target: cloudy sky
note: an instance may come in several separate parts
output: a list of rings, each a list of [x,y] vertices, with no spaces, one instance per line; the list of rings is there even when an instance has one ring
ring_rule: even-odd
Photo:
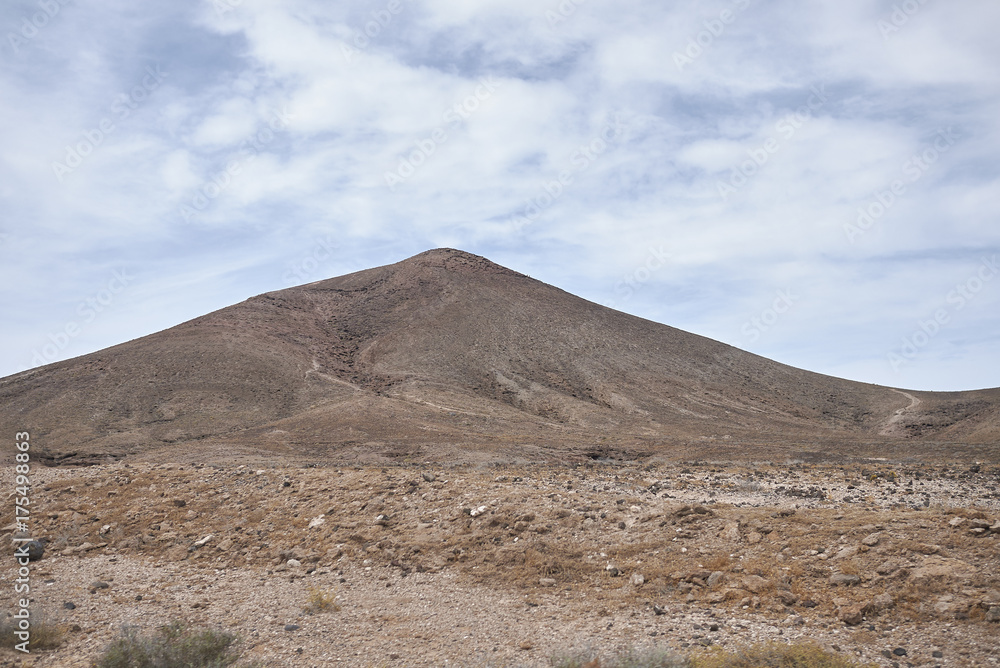
[[[0,13],[0,376],[100,349],[160,330],[256,294],[397,261],[436,246],[466,249],[596,302],[713,338],[795,366],[894,387],[949,390],[1000,386],[1000,44],[1000,5],[994,0],[709,0],[695,2],[560,0],[222,0],[195,2],[10,0]]]

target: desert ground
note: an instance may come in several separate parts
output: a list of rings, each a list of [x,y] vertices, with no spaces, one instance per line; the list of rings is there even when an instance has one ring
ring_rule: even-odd
[[[42,559],[31,563],[32,615],[62,633],[60,646],[25,655],[3,647],[0,666],[90,667],[126,624],[145,632],[175,620],[238,633],[245,658],[273,666],[550,666],[554,657],[587,647],[597,652],[655,645],[689,655],[766,641],[811,640],[857,661],[882,666],[991,666],[1000,662],[1000,467],[993,465],[846,460],[842,463],[772,462],[593,462],[561,466],[502,464],[454,466],[426,463],[389,466],[283,466],[263,460],[210,465],[193,460],[178,462],[122,461],[94,466],[37,468],[33,473],[34,536],[49,539]],[[16,564],[5,561],[4,580],[17,578]],[[3,541],[15,537],[15,525],[3,528]]]

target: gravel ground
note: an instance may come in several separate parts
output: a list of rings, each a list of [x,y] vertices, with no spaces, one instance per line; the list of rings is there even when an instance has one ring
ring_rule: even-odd
[[[118,464],[77,469],[39,470],[33,492],[39,534],[52,538],[45,557],[31,566],[32,604],[66,632],[61,648],[24,655],[0,648],[0,666],[88,667],[126,624],[148,631],[173,620],[231,630],[243,637],[246,655],[270,666],[549,666],[551,656],[587,646],[600,650],[657,644],[684,652],[770,641],[809,639],[850,656],[882,666],[994,666],[999,626],[983,617],[1000,581],[996,533],[969,534],[975,516],[997,523],[996,472],[941,467],[917,476],[899,466],[860,464],[854,467],[690,466],[440,470],[427,481],[419,468],[267,469]],[[880,593],[892,593],[896,607],[846,624],[839,613]],[[338,609],[310,614],[305,607],[315,591],[335,596]],[[828,584],[850,562],[860,575],[857,584],[843,588]],[[545,556],[535,565],[502,559],[533,550]],[[927,601],[906,599],[914,584],[924,583]],[[705,585],[699,572],[719,568],[719,584]],[[877,565],[898,560],[893,576],[877,574]],[[8,583],[17,576],[10,560],[2,570]],[[194,540],[213,535],[203,548],[192,549]],[[796,601],[783,605],[780,596],[793,591]],[[611,561],[622,571],[609,576]]]

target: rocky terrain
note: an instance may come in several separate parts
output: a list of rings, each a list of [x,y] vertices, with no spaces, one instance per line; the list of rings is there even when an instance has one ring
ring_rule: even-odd
[[[284,466],[262,460],[224,465],[135,461],[85,467],[37,469],[34,491],[35,536],[48,539],[42,559],[32,563],[32,595],[35,612],[64,631],[60,648],[23,655],[0,649],[0,666],[88,667],[125,623],[149,630],[174,619],[237,631],[248,656],[271,666],[547,666],[552,655],[585,646],[602,649],[658,644],[686,653],[772,640],[813,639],[849,657],[883,666],[996,666],[1000,615],[1000,466],[844,461],[840,464],[596,461],[574,466]],[[4,561],[4,580],[13,581],[17,567]],[[16,535],[14,525],[3,528],[4,542]]]

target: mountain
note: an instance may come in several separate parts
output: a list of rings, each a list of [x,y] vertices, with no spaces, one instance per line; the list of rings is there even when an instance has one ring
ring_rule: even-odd
[[[30,429],[37,456],[50,463],[85,463],[115,457],[228,459],[249,456],[300,461],[564,461],[626,457],[901,456],[963,452],[972,457],[995,450],[1000,442],[1000,389],[952,393],[905,391],[840,379],[793,368],[684,331],[605,308],[469,253],[438,248],[389,265],[258,296],[158,333],[94,353],[0,379],[0,424],[5,434]]]

